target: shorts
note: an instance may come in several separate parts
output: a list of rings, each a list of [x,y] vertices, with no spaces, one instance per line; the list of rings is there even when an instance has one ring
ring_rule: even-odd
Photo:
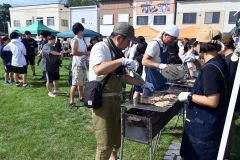
[[[140,86],[138,86],[134,85],[134,91],[141,93],[143,93],[143,88]]]
[[[8,73],[13,72],[13,66],[9,65],[5,65],[4,68],[5,72]]]
[[[72,85],[77,86],[83,86],[84,83],[87,79],[87,74],[86,69],[85,69],[81,66],[74,66],[72,69]]]
[[[28,66],[30,64],[31,65],[35,65],[35,55],[28,55],[27,57],[26,55],[26,59]]]
[[[52,81],[60,80],[60,76],[59,72],[47,72],[45,73],[46,75],[46,81],[50,83],[54,82]]]
[[[27,64],[26,66],[20,67],[13,66],[12,69],[13,67],[13,71],[14,73],[23,74],[27,74]]]

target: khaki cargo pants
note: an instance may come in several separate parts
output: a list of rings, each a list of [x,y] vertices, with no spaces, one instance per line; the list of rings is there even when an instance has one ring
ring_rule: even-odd
[[[108,97],[103,97],[103,103],[101,107],[97,109],[93,109],[92,117],[93,121],[93,124],[95,128],[97,144],[96,160],[108,160],[115,145],[117,150],[120,146],[121,142],[121,107],[120,109],[121,100],[119,96],[110,96]]]

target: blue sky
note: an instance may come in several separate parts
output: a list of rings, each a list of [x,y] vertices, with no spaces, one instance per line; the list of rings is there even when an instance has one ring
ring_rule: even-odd
[[[11,4],[13,6],[17,6],[32,5],[41,4],[56,3],[60,1],[58,0],[0,0],[0,4],[5,3]]]

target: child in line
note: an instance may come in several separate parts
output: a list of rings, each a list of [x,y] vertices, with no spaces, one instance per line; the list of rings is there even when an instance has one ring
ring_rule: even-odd
[[[2,59],[4,65],[5,75],[5,83],[8,84],[12,84],[10,83],[14,82],[13,75],[13,69],[11,63],[12,56],[12,52],[10,51],[3,51],[3,49],[10,41],[11,40],[7,37],[3,37],[1,40],[0,53],[0,55]]]

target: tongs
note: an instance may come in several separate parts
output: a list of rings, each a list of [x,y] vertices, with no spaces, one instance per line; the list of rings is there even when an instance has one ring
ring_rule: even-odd
[[[131,70],[135,78],[139,80],[144,83],[144,80],[142,78],[136,71],[132,70]]]

